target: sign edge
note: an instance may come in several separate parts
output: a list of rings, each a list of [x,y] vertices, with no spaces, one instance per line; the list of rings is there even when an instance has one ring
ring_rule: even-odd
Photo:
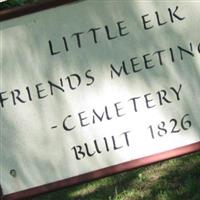
[[[128,171],[142,167],[162,161],[168,160],[173,158],[182,156],[200,151],[200,141],[195,143],[180,147],[170,150],[144,157],[133,160],[104,168],[91,172],[62,180],[51,183],[50,183],[32,188],[14,193],[7,195],[3,196],[2,200],[18,200],[26,198],[35,196],[41,194],[58,190],[62,188],[71,186],[91,181],[97,179]]]
[[[30,14],[46,10],[52,8],[64,5],[65,4],[69,4],[74,2],[75,3],[81,2],[82,0],[46,0],[46,1],[35,3],[30,4],[14,8],[2,10],[0,10],[0,22],[11,19],[19,17]]]

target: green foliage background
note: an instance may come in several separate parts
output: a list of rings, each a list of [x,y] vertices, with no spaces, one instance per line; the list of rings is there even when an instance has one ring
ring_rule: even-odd
[[[43,0],[8,0],[0,4],[0,8],[3,9],[10,8],[18,6],[21,6],[28,3],[35,3]]]

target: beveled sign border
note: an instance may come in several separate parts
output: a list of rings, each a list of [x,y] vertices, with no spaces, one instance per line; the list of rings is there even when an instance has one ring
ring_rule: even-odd
[[[22,199],[40,194],[45,193],[56,190],[62,188],[86,182],[96,179],[101,178],[121,172],[122,172],[137,168],[151,164],[161,161],[173,158],[200,151],[200,141],[192,144],[181,147],[160,153],[130,161],[91,172],[73,177],[44,185],[32,188],[22,191],[3,196],[4,195],[0,184],[0,192],[1,200],[15,200]],[[64,4],[68,4],[72,2],[77,3],[83,0],[45,0],[45,1],[34,4],[22,6],[22,7],[15,8],[3,10],[0,10],[0,21],[2,21],[18,17],[36,12],[55,7]]]
[[[100,178],[116,174],[120,172],[122,172],[134,169],[161,161],[173,158],[200,151],[200,142],[198,142],[185,146],[181,147],[171,150],[160,153],[145,157],[130,161],[116,165],[105,168],[84,174],[66,179],[33,188],[3,196],[1,200],[15,200],[22,199],[40,194],[45,193],[52,191],[53,191],[69,186],[71,186],[86,182]]]
[[[8,9],[6,9],[0,10],[0,21],[4,21],[5,20],[14,18],[29,14],[36,12],[38,12],[47,9],[59,6],[64,4],[68,4],[74,2],[74,3],[77,2],[77,3],[82,1],[84,0],[44,0],[44,1],[31,4],[29,4],[22,6],[14,8]]]

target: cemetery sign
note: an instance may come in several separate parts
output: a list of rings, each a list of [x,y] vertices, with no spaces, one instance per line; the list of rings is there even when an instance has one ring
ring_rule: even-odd
[[[200,44],[198,20],[200,15],[200,3],[188,1],[157,2],[153,1],[136,1],[132,0],[122,1],[99,1],[87,0],[70,2],[66,1],[53,1],[36,6],[22,8],[0,14],[0,145],[0,181],[3,200],[18,199],[91,180],[109,175],[200,150],[200,52]]]

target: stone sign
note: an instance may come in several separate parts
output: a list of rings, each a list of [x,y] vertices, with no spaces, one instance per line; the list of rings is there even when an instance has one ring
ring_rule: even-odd
[[[75,2],[9,19],[5,19],[0,22],[0,140],[1,147],[0,154],[0,181],[4,199],[17,199],[98,178],[200,150],[200,45],[199,28],[200,3],[188,1],[157,2],[153,1],[135,1],[131,0],[121,1],[100,1],[87,0]]]

